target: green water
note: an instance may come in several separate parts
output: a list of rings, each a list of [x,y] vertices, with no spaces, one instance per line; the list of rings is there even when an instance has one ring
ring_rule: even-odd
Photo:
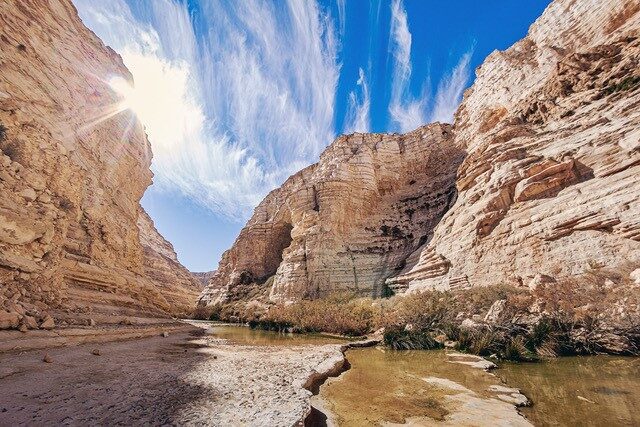
[[[591,356],[560,358],[533,364],[504,363],[495,373],[510,385],[521,389],[535,404],[529,408],[524,408],[520,411],[535,425],[552,426],[640,426],[640,358],[628,358],[608,356]]]

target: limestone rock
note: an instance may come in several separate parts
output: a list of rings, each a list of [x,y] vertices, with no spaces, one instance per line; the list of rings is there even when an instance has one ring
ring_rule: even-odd
[[[13,312],[8,312],[0,309],[0,329],[17,328],[20,322],[20,314]]]
[[[53,318],[49,316],[47,316],[42,322],[40,325],[40,328],[45,329],[53,329],[55,326],[55,322]]]
[[[144,274],[155,283],[158,289],[169,304],[173,313],[181,315],[188,315],[193,310],[195,303],[204,287],[199,279],[178,262],[177,256],[172,245],[162,237],[155,227],[152,220],[141,207],[138,219],[138,226],[144,253]]]
[[[0,2],[0,113],[0,123],[6,129],[0,148],[0,307],[12,295],[18,295],[15,302],[20,306],[38,302],[56,318],[67,317],[71,320],[88,309],[106,315],[115,311],[143,317],[166,317],[183,313],[194,305],[200,289],[198,283],[177,261],[171,248],[157,232],[138,202],[151,181],[151,150],[142,126],[131,112],[120,108],[120,99],[107,82],[115,76],[132,80],[120,57],[84,26],[70,0],[53,0],[46,3],[9,0]],[[0,323],[0,327],[14,327],[15,321],[10,319]]]
[[[527,285],[534,287],[550,278],[557,281],[590,272],[594,265],[616,270],[640,265],[640,77],[638,69],[640,50],[640,9],[634,1],[614,0],[606,2],[555,0],[531,27],[528,36],[505,51],[492,53],[478,70],[475,82],[467,92],[455,118],[454,129],[456,144],[466,147],[467,155],[458,172],[456,202],[435,229],[433,237],[406,272],[391,280],[401,289],[455,289],[462,276],[469,286],[497,284]]]
[[[192,272],[192,275],[196,277],[196,279],[200,281],[202,285],[203,288],[207,286],[210,280],[214,275],[216,272],[214,269],[213,271],[205,272]]]
[[[321,297],[336,291],[348,291],[363,295],[380,296],[386,293],[385,280],[403,270],[408,256],[430,240],[433,228],[455,199],[455,173],[464,153],[453,143],[450,125],[433,124],[404,135],[356,134],[340,137],[321,154],[319,162],[290,177],[281,187],[271,192],[260,204],[230,250],[226,252],[200,300],[203,305],[230,299],[241,299],[256,286],[273,301],[288,301],[304,298]]]
[[[488,311],[483,320],[486,323],[495,324],[504,310],[506,305],[507,300],[503,299],[499,300],[496,300],[491,306]]]
[[[494,284],[528,285],[532,281],[561,280],[588,272],[594,265],[626,270],[640,267],[640,101],[640,8],[632,0],[591,1],[555,0],[531,27],[528,36],[503,52],[492,52],[481,67],[456,114],[454,126],[433,124],[404,135],[355,134],[338,138],[322,155],[319,162],[297,173],[265,198],[222,261],[199,300],[204,305],[227,300],[260,298],[281,301],[319,297],[340,289],[374,296],[427,289],[454,290]]]

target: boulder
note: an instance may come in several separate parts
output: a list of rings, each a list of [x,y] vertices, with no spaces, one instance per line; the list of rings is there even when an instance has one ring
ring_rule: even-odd
[[[0,309],[0,329],[8,329],[17,328],[20,323],[20,315],[15,312],[8,312]]]

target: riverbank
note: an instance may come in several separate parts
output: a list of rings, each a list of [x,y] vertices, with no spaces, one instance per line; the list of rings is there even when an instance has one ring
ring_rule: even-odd
[[[70,346],[26,351],[11,351],[0,354],[0,425],[85,424],[258,425],[290,426],[304,423],[310,426],[379,424],[440,425],[548,425],[560,420],[562,424],[586,423],[600,414],[623,425],[640,421],[632,409],[640,405],[639,358],[606,357],[561,358],[542,363],[526,364],[501,363],[498,369],[482,357],[442,350],[395,351],[381,346],[373,347],[380,339],[350,342],[334,337],[299,334],[281,334],[238,326],[194,322],[180,324],[181,328],[151,337],[112,342],[94,342]],[[527,403],[528,396],[535,406],[516,408]]]
[[[179,331],[168,335],[116,342],[106,342],[19,352],[8,352],[0,355],[0,387],[3,391],[0,407],[0,425],[69,424],[142,424],[261,425],[290,426],[302,421],[310,411],[311,392],[306,389],[309,379],[330,370],[344,361],[341,344],[326,344],[322,341],[269,345],[245,345],[217,337],[198,327],[189,326],[188,330]]]

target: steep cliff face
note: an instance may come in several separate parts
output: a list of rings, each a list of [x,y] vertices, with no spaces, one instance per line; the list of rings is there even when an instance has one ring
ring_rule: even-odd
[[[72,323],[92,314],[165,316],[174,309],[170,304],[176,292],[183,293],[181,281],[169,291],[165,281],[150,274],[161,264],[147,243],[162,241],[153,227],[138,228],[138,219],[147,220],[138,202],[153,178],[149,168],[151,157],[150,147],[140,123],[129,111],[123,111],[119,98],[107,82],[116,75],[131,80],[120,58],[83,25],[69,0],[36,1],[11,0],[0,2],[0,176],[0,309],[3,327],[15,327],[26,318],[42,319],[48,313]],[[195,287],[188,285],[184,295],[193,294]],[[163,260],[175,262],[164,252]]]
[[[288,179],[282,187],[271,192],[255,210],[254,215],[240,234],[232,248],[224,254],[220,266],[200,299],[203,304],[246,297],[249,293],[268,293],[271,302],[320,297],[332,292],[346,290],[365,295],[381,296],[385,293],[384,280],[402,270],[409,254],[430,240],[433,228],[455,198],[455,171],[463,157],[463,151],[453,144],[449,125],[433,124],[404,135],[355,134],[338,138],[321,156],[320,161]]]
[[[319,163],[298,173],[261,203],[231,249],[223,257],[220,268],[201,297],[201,304],[255,296],[255,285],[244,291],[242,286],[257,282],[273,301],[317,297],[337,289],[349,289],[372,295],[384,295],[386,287],[398,292],[426,289],[454,289],[501,283],[524,285],[535,279],[553,281],[604,266],[630,273],[640,266],[640,39],[640,6],[633,0],[596,1],[556,0],[532,26],[529,35],[508,50],[491,54],[479,69],[473,87],[468,90],[456,116],[454,127],[433,124],[406,135],[354,135],[339,138],[323,155]]]
[[[173,313],[180,314],[186,314],[192,311],[198,298],[204,287],[200,279],[180,264],[172,244],[165,240],[155,227],[152,220],[144,210],[140,208],[138,220],[138,226],[140,233],[140,240],[143,248],[144,260],[144,275],[151,280],[170,306]]]
[[[478,71],[476,82],[466,94],[455,120],[455,141],[469,152],[457,174],[458,200],[435,229],[433,241],[421,251],[417,262],[401,275],[388,281],[395,289],[451,288],[504,283],[528,285],[532,280],[559,280],[602,267],[617,269],[627,275],[640,265],[640,4],[625,0],[600,2],[557,0],[532,26],[528,36],[506,51],[492,53]]]

